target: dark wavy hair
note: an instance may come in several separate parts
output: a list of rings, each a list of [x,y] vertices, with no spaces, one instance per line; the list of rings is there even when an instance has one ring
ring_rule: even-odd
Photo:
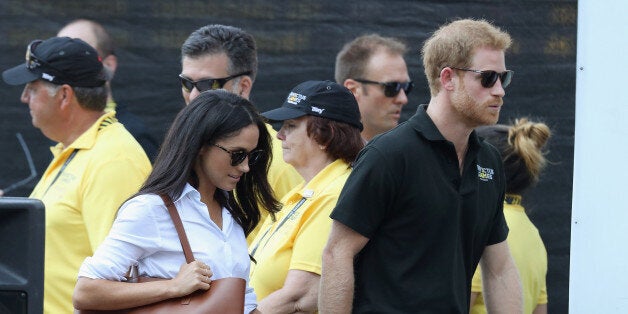
[[[219,140],[235,136],[244,128],[252,124],[258,127],[259,137],[256,149],[261,149],[265,152],[236,185],[235,192],[216,189],[214,197],[222,206],[226,207],[248,235],[260,221],[260,205],[272,215],[280,209],[280,203],[275,199],[267,177],[270,162],[272,158],[271,139],[263,119],[249,101],[241,97],[223,90],[210,90],[202,93],[187,106],[180,111],[170,128],[161,147],[150,174],[144,184],[136,195],[149,193],[170,195],[174,199],[179,198],[187,182],[198,189],[198,178],[193,168],[202,148]]]
[[[360,130],[352,125],[342,122],[320,117],[307,115],[307,135],[316,141],[320,145],[325,146],[325,152],[334,159],[341,159],[349,164],[353,163],[359,152],[364,147],[364,142],[360,134]]]

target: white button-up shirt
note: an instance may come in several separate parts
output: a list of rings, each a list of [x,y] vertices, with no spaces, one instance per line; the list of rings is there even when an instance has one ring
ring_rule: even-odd
[[[87,257],[80,268],[78,277],[123,281],[130,266],[138,263],[139,275],[163,278],[174,278],[178,273],[181,265],[186,262],[177,232],[166,207],[161,198],[154,194],[145,194],[130,199],[120,209],[108,236],[97,249],[92,257]],[[174,201],[180,215],[195,259],[200,260],[209,265],[213,273],[212,280],[228,277],[237,277],[245,279],[247,283],[245,299],[245,314],[256,308],[256,296],[249,284],[250,261],[243,229],[233,218],[226,208],[222,208],[223,226],[222,231],[210,218],[207,206],[201,202],[200,193],[187,183],[180,198]]]

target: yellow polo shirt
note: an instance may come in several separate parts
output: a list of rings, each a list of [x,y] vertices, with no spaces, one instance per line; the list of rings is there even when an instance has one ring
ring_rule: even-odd
[[[546,277],[548,264],[547,259],[547,253],[545,247],[537,229],[530,220],[524,209],[520,204],[521,196],[509,194],[506,196],[515,201],[512,204],[504,203],[504,215],[509,228],[509,233],[507,238],[507,242],[516,265],[518,269],[522,284],[524,300],[524,313],[532,313],[538,304],[548,304],[548,299],[546,281]],[[487,313],[482,294],[482,285],[481,270],[479,265],[473,277],[472,286],[472,292],[480,292],[471,308],[471,314]]]
[[[67,148],[60,143],[51,149],[54,158],[29,197],[42,200],[45,205],[46,217],[44,279],[44,313],[73,313],[73,308],[71,299],[80,265],[87,256],[92,256],[96,248],[107,235],[119,207],[126,199],[137,191],[151,170],[151,165],[142,148],[121,124],[116,121],[114,111],[105,114]]]
[[[295,269],[321,274],[322,260],[322,252],[328,238],[332,222],[329,216],[337,201],[341,190],[351,171],[349,164],[341,160],[336,160],[321,171],[306,185],[301,184],[288,193],[282,200],[284,206],[281,211],[277,214],[274,222],[268,216],[250,247],[250,252],[258,264],[252,263],[250,282],[260,300],[282,287],[287,276],[288,270]]]

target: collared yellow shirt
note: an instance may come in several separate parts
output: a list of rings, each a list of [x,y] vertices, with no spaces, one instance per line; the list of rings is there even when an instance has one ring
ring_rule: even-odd
[[[44,313],[73,313],[71,296],[77,279],[78,269],[85,258],[92,255],[98,245],[107,235],[119,206],[129,197],[137,191],[151,170],[151,165],[142,148],[116,119],[114,111],[105,114],[69,146],[65,147],[60,143],[51,149],[54,157],[30,196],[42,200],[46,208],[45,258],[44,287]],[[68,162],[70,155],[72,159]]]
[[[332,221],[329,216],[336,204],[341,190],[351,171],[349,164],[341,160],[336,160],[321,171],[305,186],[301,185],[295,188],[282,199],[284,206],[281,211],[277,214],[274,222],[268,216],[250,247],[250,252],[257,262],[251,265],[251,286],[255,289],[258,299],[261,300],[273,292],[283,287],[288,271],[292,269],[307,271],[320,275],[322,264],[322,252],[327,240],[331,227]]]

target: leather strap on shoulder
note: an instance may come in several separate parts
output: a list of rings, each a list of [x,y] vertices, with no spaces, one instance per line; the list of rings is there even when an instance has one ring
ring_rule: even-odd
[[[168,195],[161,194],[160,196],[164,202],[167,208],[177,231],[183,250],[187,263],[190,263],[194,261],[194,258],[187,236],[177,209],[172,200]]]

